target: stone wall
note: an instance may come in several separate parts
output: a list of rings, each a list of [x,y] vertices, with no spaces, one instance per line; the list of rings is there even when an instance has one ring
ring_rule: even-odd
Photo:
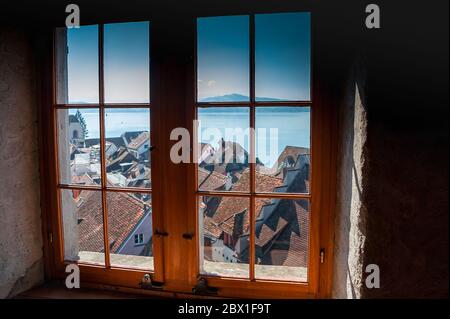
[[[368,155],[367,142],[367,114],[365,98],[365,76],[363,67],[359,62],[352,69],[345,87],[344,99],[339,112],[338,125],[339,136],[338,141],[337,186],[335,220],[335,258],[333,274],[333,296],[337,298],[361,298],[361,289],[364,281],[363,260],[366,236],[365,221],[367,217],[367,208],[364,201],[364,192],[367,182],[367,159]]]
[[[337,298],[425,298],[448,297],[448,237],[449,233],[448,214],[448,114],[449,110],[448,89],[448,2],[438,2],[416,6],[390,1],[380,1],[381,13],[381,30],[369,30],[360,25],[348,31],[344,47],[354,44],[354,59],[360,58],[355,67],[349,67],[346,91],[341,98],[339,123],[340,135],[339,141],[338,186],[335,233],[335,248],[333,296]],[[366,276],[365,267],[370,264],[377,264],[380,270],[380,289],[368,288],[365,284]],[[407,12],[408,19],[401,13]]]
[[[0,27],[0,203],[0,298],[10,297],[41,282],[44,277],[39,192],[39,169],[37,131],[37,110],[35,102],[35,94],[32,55],[30,40],[24,33],[19,31]]]

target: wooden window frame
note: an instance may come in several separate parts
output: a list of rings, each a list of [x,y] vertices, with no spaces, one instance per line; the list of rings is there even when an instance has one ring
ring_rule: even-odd
[[[164,160],[170,146],[165,137],[152,135],[152,144],[157,144],[152,159],[152,189],[106,187],[106,182],[103,150],[105,145],[104,114],[106,108],[147,108],[151,110],[151,134],[165,133],[161,119],[166,118],[170,110],[164,110],[163,105],[167,100],[157,97],[160,86],[157,82],[163,71],[157,62],[151,60],[151,85],[152,103],[122,104],[104,103],[103,52],[103,24],[99,24],[99,104],[57,104],[56,99],[55,46],[50,52],[51,60],[41,57],[44,62],[42,84],[40,127],[41,131],[40,146],[41,179],[44,245],[46,277],[50,279],[62,279],[66,278],[64,257],[60,195],[60,189],[80,189],[102,191],[102,205],[106,208],[106,191],[117,192],[151,193],[153,210],[159,213],[153,214],[153,249],[161,258],[154,258],[154,281],[165,282],[162,291],[139,290],[139,283],[147,271],[111,266],[107,256],[107,223],[104,223],[105,255],[105,266],[79,263],[82,285],[96,287],[111,287],[116,290],[156,294],[166,293],[172,296],[182,296],[190,294],[199,274],[199,241],[197,199],[198,195],[227,196],[242,196],[254,198],[306,198],[309,202],[311,218],[309,232],[308,283],[296,282],[276,282],[269,280],[252,280],[206,276],[209,285],[219,288],[218,296],[253,298],[326,298],[331,296],[333,259],[334,211],[336,180],[336,108],[331,106],[332,100],[323,81],[315,52],[317,37],[313,12],[311,16],[311,90],[310,101],[290,102],[259,102],[254,100],[254,85],[250,86],[251,101],[240,103],[250,108],[251,127],[255,126],[255,108],[261,106],[309,106],[311,110],[311,141],[310,194],[268,194],[255,192],[255,173],[251,170],[252,189],[246,194],[197,191],[197,165],[193,163],[178,168],[186,174],[187,183],[173,187],[186,195],[187,211],[169,211],[164,192],[162,172],[173,170],[172,165]],[[57,126],[57,109],[72,108],[94,108],[99,108],[102,156],[102,183],[101,187],[64,185],[59,182]],[[173,229],[172,221],[181,217],[187,219],[187,229],[194,230],[194,236],[187,247],[189,258],[186,263],[188,278],[176,278],[176,268],[170,261],[172,251],[163,236],[155,236],[155,231]],[[185,107],[186,123],[191,123],[196,116],[197,105],[207,105],[197,101],[196,72],[196,60],[191,58],[187,72],[185,104],[176,107]],[[254,84],[254,23],[251,23],[250,38],[251,74],[249,83]],[[195,44],[197,15],[191,22],[190,35]],[[321,250],[325,252],[323,263],[319,262]],[[53,34],[45,40],[53,43],[55,38]],[[174,239],[170,233],[171,240],[181,244],[181,238]],[[254,157],[254,137],[250,150]],[[195,128],[188,126],[192,136]],[[250,214],[252,226],[254,221],[254,214]],[[221,103],[207,103],[219,107]],[[254,14],[246,14],[253,20]],[[157,34],[149,37],[163,37]],[[255,256],[251,255],[253,266]],[[49,89],[48,83],[54,83]]]
[[[202,108],[223,107],[244,107],[249,110],[250,146],[250,161],[249,165],[250,173],[250,188],[248,192],[242,191],[220,191],[200,190],[198,186],[198,163],[194,163],[194,168],[192,173],[195,184],[195,197],[189,201],[194,203],[192,210],[196,217],[196,246],[202,249],[199,236],[203,232],[199,228],[198,204],[199,198],[204,196],[223,197],[240,197],[249,199],[249,222],[250,226],[249,241],[249,278],[234,278],[226,276],[204,274],[200,276],[207,278],[211,285],[227,291],[227,295],[236,296],[241,296],[242,292],[237,294],[232,290],[239,288],[250,291],[249,295],[266,296],[273,297],[275,291],[276,297],[288,297],[311,298],[317,296],[318,286],[318,269],[320,261],[320,248],[315,244],[319,242],[318,219],[315,213],[317,208],[313,196],[316,192],[314,186],[317,173],[312,141],[314,136],[313,121],[314,114],[313,79],[313,66],[311,60],[310,75],[310,99],[295,101],[256,101],[255,86],[255,14],[248,14],[249,20],[249,101],[229,102],[204,102],[198,101],[197,72],[197,31],[196,36],[194,60],[195,64],[195,93],[194,91],[195,101],[193,113],[198,120],[198,110]],[[255,133],[256,125],[256,109],[263,107],[309,107],[311,116],[310,123],[310,186],[310,193],[290,193],[256,192],[256,137]],[[308,234],[309,240],[308,250],[307,282],[298,281],[267,279],[257,279],[255,275],[255,221],[256,217],[255,206],[256,199],[274,199],[297,199],[306,200],[309,204],[310,225]],[[197,253],[198,266],[195,271],[200,274],[200,254]],[[255,292],[254,290],[268,290],[272,293],[267,294]],[[313,42],[311,29],[311,52]],[[193,144],[198,142],[192,139]]]
[[[57,258],[56,262],[59,269],[63,266],[73,262],[64,260],[64,240],[63,236],[61,190],[84,190],[101,192],[103,219],[104,265],[98,265],[82,261],[78,261],[77,263],[82,273],[90,277],[91,269],[94,275],[98,269],[102,269],[106,272],[111,272],[112,275],[118,274],[119,278],[123,272],[129,272],[142,277],[148,273],[153,273],[153,280],[163,282],[162,259],[162,248],[161,243],[157,241],[153,243],[153,255],[159,256],[154,259],[153,270],[144,270],[111,265],[108,232],[108,222],[107,193],[113,192],[126,193],[139,193],[152,195],[153,191],[152,188],[134,187],[116,187],[107,185],[105,153],[104,152],[106,143],[105,114],[107,109],[119,108],[124,109],[138,108],[150,111],[150,119],[149,123],[150,131],[150,141],[152,141],[152,127],[156,124],[151,115],[152,106],[150,99],[148,103],[105,103],[104,76],[104,23],[98,23],[98,75],[99,99],[98,103],[87,103],[83,104],[65,103],[58,103],[57,66],[56,60],[58,47],[57,38],[56,31],[53,36],[53,62],[52,71],[53,75],[52,108],[53,111],[52,118],[54,129],[53,133],[54,141],[54,155],[57,205],[56,222],[58,226],[57,237],[55,240],[55,244],[57,252]],[[99,136],[100,150],[101,174],[101,185],[78,185],[61,183],[60,178],[60,161],[58,151],[58,138],[57,127],[58,117],[57,112],[64,109],[95,109],[99,111],[100,137]],[[160,217],[155,215],[153,218],[153,234],[158,233],[160,222]],[[152,169],[150,174],[154,175],[158,170]],[[151,26],[149,22],[149,33],[150,35]]]

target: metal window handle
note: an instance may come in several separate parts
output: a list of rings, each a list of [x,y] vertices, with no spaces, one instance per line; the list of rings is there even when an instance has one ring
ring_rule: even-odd
[[[187,240],[191,240],[194,236],[194,233],[184,233],[182,236],[183,238]]]
[[[168,235],[168,233],[164,231],[155,230],[154,235],[160,237],[167,237]]]
[[[149,150],[151,151],[155,150],[156,147],[152,145],[153,146],[150,146]]]

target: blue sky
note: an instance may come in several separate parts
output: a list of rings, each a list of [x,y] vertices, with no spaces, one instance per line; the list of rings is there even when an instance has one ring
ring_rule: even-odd
[[[310,100],[310,13],[283,13],[281,14],[260,14],[255,16],[255,89],[257,97],[268,97],[284,100]],[[213,96],[219,96],[236,93],[249,97],[249,16],[227,16],[225,17],[215,17],[199,18],[197,25],[198,83],[198,100]]]
[[[310,13],[284,13],[282,14],[261,14],[255,16],[255,93],[256,97],[270,97],[285,100],[310,100]]]
[[[268,97],[281,100],[310,100],[310,13],[283,13],[281,14],[263,14],[255,15],[255,55],[256,97]],[[248,101],[249,90],[249,16],[201,17],[197,21],[198,87],[198,96],[199,100],[209,97],[237,94],[243,95]],[[128,102],[149,102],[149,22],[132,22],[130,23],[106,24],[104,28],[104,49],[105,101],[113,103]],[[68,45],[69,49],[68,64],[69,102],[98,102],[98,26],[84,26],[78,29],[68,29]]]
[[[149,88],[149,69],[150,65],[149,50],[149,22],[135,22],[132,23],[108,24],[104,26],[104,50],[105,102],[116,103],[122,102],[145,103],[150,101]]]
[[[230,16],[228,17],[215,17],[199,18],[197,24],[197,36],[198,90],[198,99],[201,100],[207,97],[218,96],[235,93],[249,97],[249,16]]]
[[[104,67],[105,89],[105,101],[112,103],[128,102],[139,103],[149,102],[149,22],[133,22],[131,23],[108,24],[104,25]],[[69,49],[68,62],[69,102],[85,102],[98,103],[98,26],[83,26],[78,29],[68,29],[68,45]]]
[[[69,103],[85,102],[94,103],[98,103],[98,26],[84,26],[77,29],[72,28],[67,30],[67,39],[69,52],[68,55],[68,99]]]

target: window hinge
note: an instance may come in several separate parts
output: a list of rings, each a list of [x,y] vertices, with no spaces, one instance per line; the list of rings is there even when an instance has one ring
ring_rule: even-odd
[[[164,285],[162,282],[155,282],[152,277],[152,274],[145,274],[141,280],[140,284],[139,282],[139,286],[141,289],[154,290],[162,290]]]
[[[324,263],[325,253],[325,249],[322,248],[320,251],[320,263],[322,264]]]
[[[194,236],[194,233],[190,232],[188,233],[184,233],[183,232],[182,237],[187,240],[191,240]]]
[[[155,236],[160,237],[167,237],[168,235],[169,234],[165,231],[161,231],[157,229],[156,229],[154,233]]]
[[[213,287],[209,287],[207,283],[207,279],[203,277],[199,276],[197,280],[197,284],[193,287],[192,292],[196,295],[217,295],[218,289],[218,288]]]

